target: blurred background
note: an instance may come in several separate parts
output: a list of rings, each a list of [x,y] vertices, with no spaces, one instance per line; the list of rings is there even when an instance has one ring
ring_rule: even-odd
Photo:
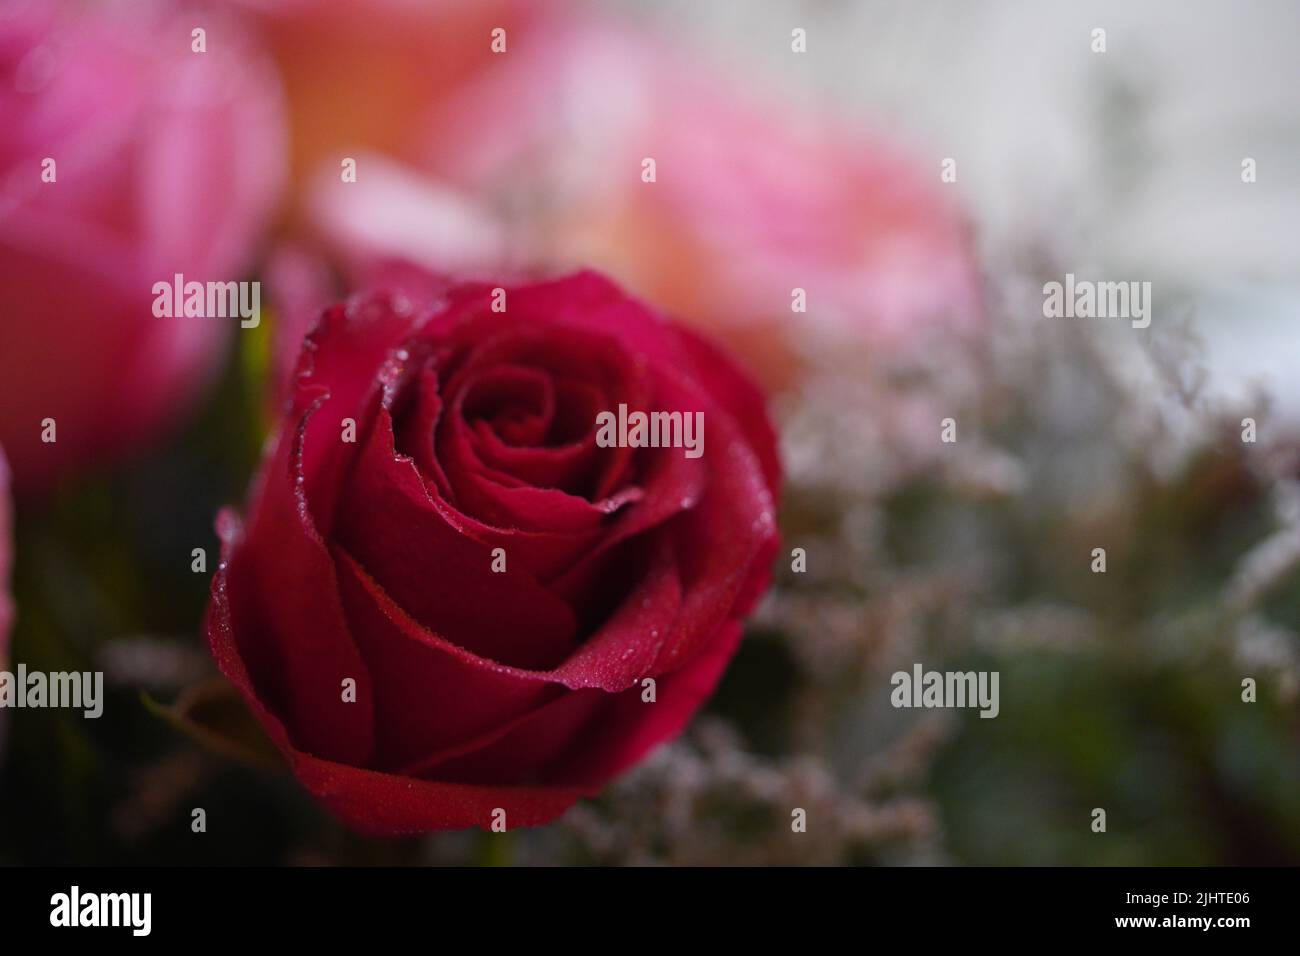
[[[100,721],[57,710],[0,710],[0,863],[541,864],[1300,864],[1300,237],[1300,7],[1288,2],[903,2],[868,0],[614,2],[254,0],[230,4],[5,0],[0,22],[0,436],[13,486],[0,500],[0,581],[12,574],[8,665],[104,671],[110,694]],[[549,274],[591,265],[735,350],[769,388],[788,470],[782,534],[808,555],[804,574],[786,559],[716,697],[684,737],[549,828],[507,834],[449,833],[402,841],[363,841],[329,819],[270,758],[215,674],[200,632],[210,575],[192,571],[192,548],[216,555],[215,510],[242,501],[303,333],[321,305],[354,289],[427,272],[470,277]],[[1001,714],[893,709],[889,675],[919,662],[929,669],[1000,671]],[[172,276],[262,282],[262,323],[155,319],[151,284]],[[1066,276],[1152,283],[1152,323],[1043,317],[1043,284]],[[221,838],[191,834],[190,809],[203,806]],[[44,417],[58,419],[57,447],[39,442]],[[808,810],[808,833],[790,833],[793,806]],[[6,608],[0,586],[0,659],[5,659]],[[1107,810],[1107,833],[1090,829],[1096,807]]]

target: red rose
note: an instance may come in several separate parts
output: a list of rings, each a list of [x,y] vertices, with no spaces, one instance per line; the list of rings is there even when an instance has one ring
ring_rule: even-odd
[[[774,514],[780,467],[761,395],[727,358],[690,332],[666,322],[593,273],[506,290],[504,313],[490,285],[462,286],[422,313],[394,295],[370,295],[327,310],[304,345],[292,398],[251,497],[246,527],[229,511],[217,519],[224,557],[213,583],[207,633],[215,657],[311,792],[356,829],[382,834],[489,825],[502,809],[507,827],[546,823],[679,731],[712,691],[740,639],[741,618],[767,586],[777,541]],[[702,412],[707,435],[702,458],[677,447],[599,447],[595,419],[622,404],[632,411]]]

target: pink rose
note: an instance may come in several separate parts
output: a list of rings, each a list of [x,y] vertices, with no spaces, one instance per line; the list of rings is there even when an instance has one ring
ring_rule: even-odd
[[[505,221],[520,248],[559,270],[579,263],[604,269],[668,311],[722,334],[774,380],[788,375],[794,351],[788,331],[815,325],[870,341],[876,349],[908,349],[935,331],[963,333],[979,327],[980,287],[964,222],[939,181],[939,160],[905,155],[886,143],[833,124],[795,104],[773,105],[728,86],[725,80],[641,34],[606,25],[559,28],[531,38],[437,113],[428,134],[427,168]],[[792,312],[792,292],[806,290],[807,313]],[[643,161],[654,159],[654,183],[643,182]]]
[[[270,67],[227,18],[209,10],[180,18],[123,4],[106,13],[87,6],[40,1],[11,6],[0,18],[0,116],[5,132],[0,147],[0,439],[8,451],[17,488],[27,490],[149,439],[183,410],[215,369],[234,319],[155,317],[153,284],[182,273],[187,281],[238,281],[273,210],[283,177],[284,137],[280,88]],[[204,28],[206,52],[193,52],[191,30]],[[55,419],[55,442],[42,441],[45,419]]]

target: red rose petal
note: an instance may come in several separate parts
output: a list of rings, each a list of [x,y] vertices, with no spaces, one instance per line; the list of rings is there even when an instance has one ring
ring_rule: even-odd
[[[417,322],[411,306],[402,300],[380,295],[359,298],[325,310],[305,341],[291,385],[293,415],[306,416],[311,408],[317,411],[308,421],[303,453],[307,500],[317,526],[325,536],[330,535],[343,476],[356,446],[341,441],[344,419],[353,418],[359,438],[366,430],[365,412],[379,385],[378,378],[389,355],[411,334]]]
[[[406,771],[425,777],[480,783],[487,781],[542,784],[560,780],[596,789],[646,755],[651,749],[677,736],[695,713],[712,694],[742,635],[741,625],[733,621],[709,648],[678,670],[656,678],[654,701],[646,701],[640,683],[616,695],[583,690],[555,700],[495,731],[489,738],[443,754]]]
[[[550,778],[582,786],[598,787],[642,759],[652,748],[677,736],[713,693],[742,636],[743,628],[737,620],[724,625],[707,647],[678,669],[657,680],[655,703],[645,702],[638,688],[615,696],[586,735],[572,742],[566,754],[550,767]]]
[[[511,564],[506,554],[506,572],[492,572],[492,551],[450,526],[436,510],[412,461],[396,456],[388,412],[381,410],[361,449],[347,489],[347,506],[340,509],[336,538],[409,614],[447,639],[491,660],[524,668],[546,668],[565,659],[575,640],[575,618],[566,604],[535,581],[525,568]]]
[[[505,811],[504,824],[509,828],[539,826],[553,821],[581,797],[592,795],[594,790],[563,786],[540,787],[482,786],[428,781],[346,766],[299,754],[293,757],[294,770],[304,786],[343,820],[362,833],[378,836],[412,834],[441,829],[490,828],[499,810]]]
[[[350,638],[335,591],[333,566],[321,547],[294,516],[286,514],[281,494],[264,495],[262,505],[248,538],[242,538],[238,520],[229,510],[218,518],[218,531],[222,541],[222,559],[213,583],[215,618],[210,616],[209,641],[222,671],[260,708],[275,715],[296,748],[351,763],[365,763],[374,745],[370,674]],[[357,692],[355,704],[343,700],[343,680],[355,679]],[[261,535],[276,535],[275,549],[265,548]]]
[[[497,666],[430,633],[410,617],[352,557],[341,550],[338,555],[342,599],[361,651],[369,663],[377,686],[383,689],[374,701],[377,735],[374,766],[396,768],[426,755],[432,750],[454,746],[474,738],[563,693],[564,687],[518,669]]]
[[[229,598],[228,578],[223,566],[214,577],[207,626],[210,647],[220,669],[234,685],[275,744],[285,753],[302,785],[350,826],[363,833],[379,836],[401,835],[440,829],[489,828],[498,809],[506,810],[506,827],[542,825],[554,819],[591,790],[574,787],[536,787],[484,786],[431,782],[372,770],[307,754],[295,747],[280,719],[265,706],[248,673],[235,640]],[[233,532],[233,515],[221,520]]]
[[[711,395],[739,425],[750,447],[758,457],[768,487],[775,497],[780,487],[781,469],[777,448],[776,434],[766,413],[765,400],[761,391],[733,360],[712,343],[685,326],[675,326],[671,331],[690,360],[690,365],[700,380],[706,383]]]

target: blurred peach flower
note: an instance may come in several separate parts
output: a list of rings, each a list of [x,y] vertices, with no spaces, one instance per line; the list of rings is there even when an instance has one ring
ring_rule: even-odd
[[[551,7],[549,0],[373,0],[243,0],[273,56],[285,86],[290,112],[292,174],[295,182],[303,182],[322,165],[331,167],[337,179],[342,159],[359,151],[378,152],[401,158],[412,152],[411,119],[427,112],[471,76],[492,63],[492,30],[505,30],[507,52],[526,47],[527,26]]]

